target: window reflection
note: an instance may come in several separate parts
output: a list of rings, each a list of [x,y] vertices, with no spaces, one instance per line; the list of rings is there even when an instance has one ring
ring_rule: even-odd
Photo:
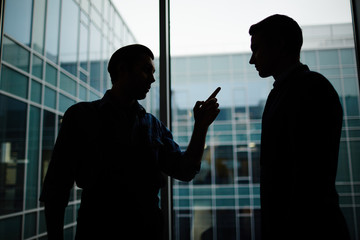
[[[234,177],[233,168],[233,147],[231,146],[216,146],[215,149],[215,174],[216,184],[232,184],[233,182]]]
[[[0,94],[0,214],[2,215],[22,210],[23,204],[24,175],[25,153],[26,121],[27,107],[25,103],[19,101]]]
[[[77,76],[77,55],[78,35],[79,13],[79,8],[77,4],[72,0],[63,0],[62,3],[61,29],[60,34],[61,32],[60,41],[60,64],[62,68],[63,68],[75,76]]]
[[[101,82],[100,81],[101,71],[100,73],[101,67],[101,34],[97,27],[93,24],[91,24],[90,29],[90,81],[90,86],[100,91]]]
[[[45,18],[46,0],[34,0],[34,11],[33,26],[37,26],[33,28],[33,46],[34,50],[42,54],[44,49],[44,38]]]
[[[18,0],[14,1],[6,1],[5,7],[4,24],[4,33],[5,33],[14,38],[21,43],[25,45],[30,46],[31,29],[32,5],[32,1],[24,0]],[[18,30],[21,29],[21,31]]]
[[[55,63],[58,63],[58,45],[59,41],[58,36],[59,38],[60,8],[60,0],[48,0],[47,3],[47,12],[46,17],[47,15],[46,32],[46,57]]]
[[[2,59],[7,62],[20,69],[26,72],[29,72],[29,69],[30,53],[25,49],[8,38],[4,36],[3,41],[3,48]]]

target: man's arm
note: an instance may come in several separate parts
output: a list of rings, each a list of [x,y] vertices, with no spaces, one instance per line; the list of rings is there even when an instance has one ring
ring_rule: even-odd
[[[63,240],[63,230],[65,209],[68,203],[71,190],[74,184],[74,166],[76,165],[74,161],[76,153],[76,127],[74,123],[77,120],[72,107],[65,113],[59,133],[53,150],[51,159],[44,181],[39,201],[44,202],[45,208],[45,214],[48,237],[49,240]]]
[[[162,140],[164,144],[159,158],[161,162],[161,167],[163,172],[170,176],[182,181],[191,181],[200,168],[201,161],[204,149],[207,131],[209,126],[216,118],[220,111],[218,108],[219,106],[215,97],[220,90],[218,87],[211,96],[205,101],[198,101],[195,105],[193,109],[195,121],[194,128],[190,142],[185,152],[181,152],[180,148],[173,140],[171,132],[164,127],[164,132],[166,133]]]
[[[216,118],[220,111],[218,107],[219,107],[216,97],[217,93],[222,89],[219,86],[206,101],[198,101],[195,105],[193,109],[195,122],[194,128],[190,142],[186,151],[187,154],[193,164],[200,166],[201,161],[204,150],[207,131],[208,131],[208,128]]]

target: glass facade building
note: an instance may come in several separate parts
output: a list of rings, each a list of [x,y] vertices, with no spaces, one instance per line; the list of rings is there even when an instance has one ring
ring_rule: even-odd
[[[220,105],[221,112],[207,134],[207,144],[203,158],[201,171],[190,184],[176,181],[173,185],[174,221],[175,240],[191,239],[195,240],[206,239],[260,239],[260,199],[259,168],[261,125],[261,119],[266,100],[274,82],[273,78],[261,79],[253,66],[249,64],[251,52],[243,53],[209,55],[181,56],[172,58],[172,130],[177,141],[185,149],[190,139],[193,125],[192,108],[195,101],[206,98],[218,86],[223,87],[217,97]],[[340,196],[341,207],[347,221],[353,239],[359,239],[360,208],[360,119],[358,77],[352,29],[352,24],[327,25],[303,27],[304,43],[301,59],[312,70],[320,72],[328,78],[338,92],[344,111],[344,117],[336,185]]]
[[[9,0],[4,2],[3,26],[1,45],[0,92],[0,239],[46,239],[46,230],[43,207],[38,200],[39,195],[63,113],[71,105],[79,101],[88,101],[98,99],[111,84],[107,71],[107,62],[112,53],[121,46],[136,42],[134,36],[110,0],[99,0],[95,1],[81,0]],[[80,190],[74,188],[69,205],[66,210],[65,225],[65,239],[73,239],[77,212],[80,201]]]
[[[63,114],[69,106],[80,101],[90,101],[100,98],[111,85],[106,68],[109,57],[119,47],[136,42],[134,36],[110,0],[6,0],[4,8],[1,42],[0,91],[0,239],[46,239],[46,228],[43,207],[38,199],[42,184]],[[201,171],[191,183],[174,181],[173,186],[174,239],[259,239],[260,204],[259,181],[259,149],[261,130],[261,117],[267,96],[272,87],[273,79],[261,79],[253,67],[248,64],[250,52],[226,54],[177,56],[171,58],[172,128],[176,141],[185,149],[190,139],[193,125],[192,108],[197,100],[204,99],[218,86],[223,87],[218,96],[222,111],[209,130]],[[341,141],[337,184],[342,209],[346,217],[353,239],[359,239],[360,206],[360,120],[358,77],[351,23],[335,25],[303,27],[305,47],[300,58],[312,69],[323,73],[338,91],[344,110],[343,132]],[[80,204],[81,190],[74,187],[65,216],[65,239],[73,239],[75,233],[77,210]],[[159,115],[159,80],[153,86],[147,100],[141,102],[148,111]],[[158,59],[154,60],[158,71]]]

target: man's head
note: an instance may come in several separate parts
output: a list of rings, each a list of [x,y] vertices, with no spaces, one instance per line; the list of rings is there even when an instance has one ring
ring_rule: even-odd
[[[155,80],[153,75],[155,71],[153,60],[154,60],[154,56],[151,50],[145,46],[138,44],[133,44],[121,48],[114,52],[109,61],[108,66],[108,71],[110,75],[113,87],[120,88],[132,97],[136,99],[142,99],[146,97],[146,93],[150,90],[151,85]]]
[[[296,21],[289,17],[284,15],[280,15],[276,14],[266,18],[258,23],[251,26],[248,33],[252,36],[251,41],[251,49],[253,53],[250,60],[250,64],[254,64],[261,77],[273,76],[279,73],[284,65],[298,62],[300,58],[300,52],[303,41],[301,28],[299,26]]]

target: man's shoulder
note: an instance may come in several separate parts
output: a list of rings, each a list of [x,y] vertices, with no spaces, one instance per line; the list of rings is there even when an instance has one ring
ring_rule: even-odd
[[[311,70],[307,68],[303,71],[300,71],[297,75],[297,77],[298,81],[294,81],[299,89],[306,89],[316,91],[320,90],[335,91],[330,81],[322,74],[316,71]]]
[[[97,101],[85,102],[79,102],[73,105],[66,110],[65,115],[73,116],[74,115],[81,117],[79,116],[87,116],[87,115],[95,113],[99,107],[100,101],[101,100],[95,100]]]

